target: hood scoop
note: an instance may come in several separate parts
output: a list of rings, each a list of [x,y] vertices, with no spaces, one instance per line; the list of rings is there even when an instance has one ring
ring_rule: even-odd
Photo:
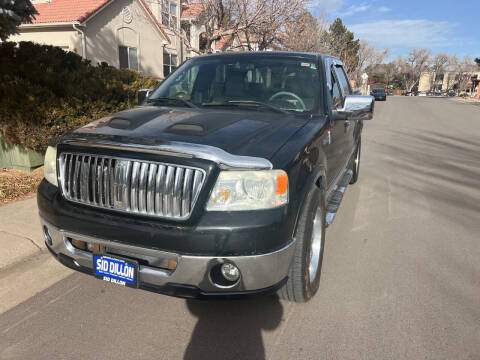
[[[179,123],[171,126],[165,131],[168,133],[177,134],[181,135],[192,136],[201,136],[205,134],[205,130],[204,127],[198,124]]]

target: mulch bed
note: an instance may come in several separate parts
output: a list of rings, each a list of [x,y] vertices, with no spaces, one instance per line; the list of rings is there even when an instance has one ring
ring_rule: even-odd
[[[12,202],[24,199],[34,195],[43,177],[43,166],[30,173],[18,170],[5,169],[0,169],[0,206]]]

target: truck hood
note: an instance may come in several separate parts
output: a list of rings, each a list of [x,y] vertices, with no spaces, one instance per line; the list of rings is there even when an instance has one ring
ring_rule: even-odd
[[[145,144],[152,145],[167,144],[171,142],[183,142],[214,146],[236,155],[252,156],[270,159],[283,144],[294,134],[307,123],[310,117],[270,112],[216,109],[201,109],[175,108],[151,106],[139,106],[98,120],[64,135],[60,141],[67,140],[82,139],[93,142],[101,140],[106,140],[121,144]]]

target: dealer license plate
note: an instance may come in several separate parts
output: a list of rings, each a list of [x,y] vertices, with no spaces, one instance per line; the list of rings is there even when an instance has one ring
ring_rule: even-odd
[[[96,277],[108,282],[119,285],[131,287],[137,287],[138,267],[138,263],[134,261],[116,257],[113,257],[108,255],[94,254],[93,258],[95,274]]]

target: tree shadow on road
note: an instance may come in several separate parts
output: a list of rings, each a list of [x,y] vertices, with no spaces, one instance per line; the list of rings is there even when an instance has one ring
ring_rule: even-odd
[[[262,337],[262,330],[272,331],[280,325],[284,309],[276,296],[254,296],[247,299],[229,300],[187,300],[187,306],[189,310],[198,320],[191,337],[189,345],[186,349],[184,359],[250,359],[265,359],[265,350]]]
[[[392,157],[384,159],[394,166],[396,176],[392,184],[426,197],[432,204],[430,210],[435,213],[457,224],[470,224],[478,220],[478,214],[480,210],[480,204],[477,199],[478,187],[478,179],[480,179],[480,137],[473,133],[468,136],[463,136],[433,131],[425,132],[410,132],[395,130],[396,143],[386,143],[381,140],[374,141],[384,154],[396,154]],[[408,199],[413,205],[417,205],[414,198]]]

